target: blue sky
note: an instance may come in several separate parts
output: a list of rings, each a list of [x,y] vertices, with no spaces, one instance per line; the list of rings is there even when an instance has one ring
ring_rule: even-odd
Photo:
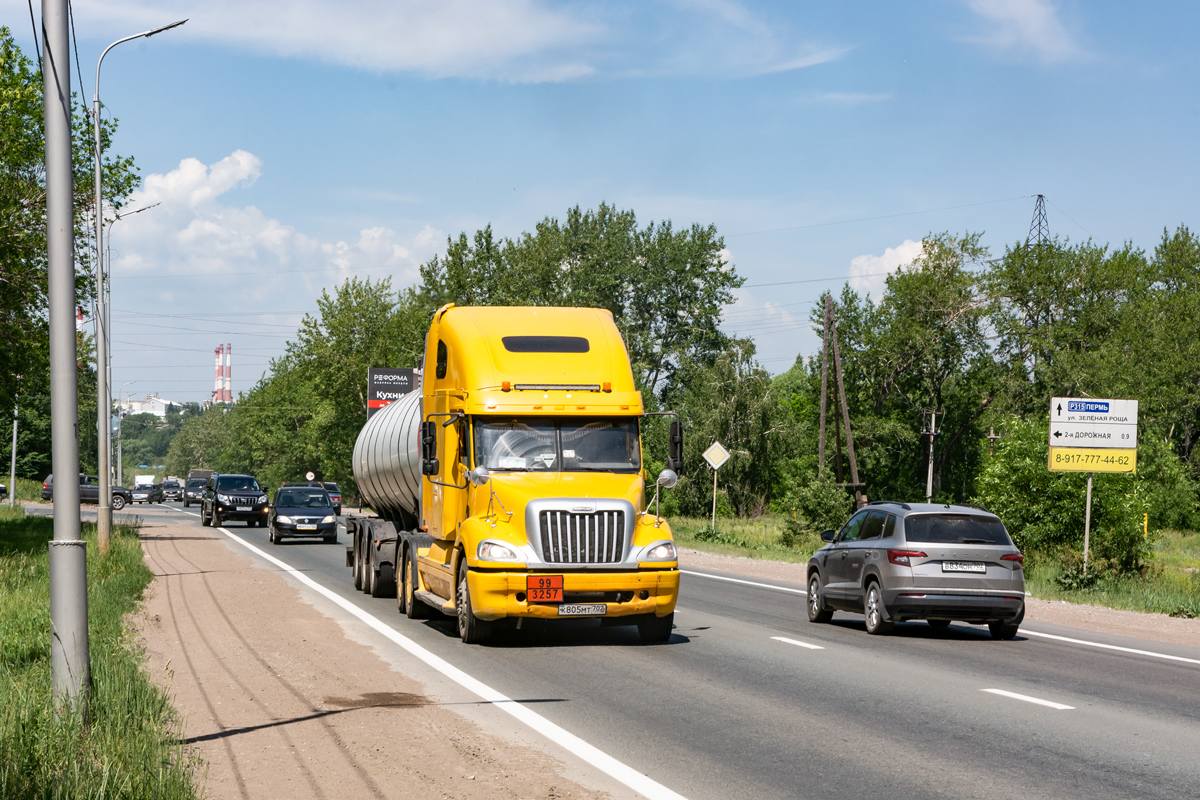
[[[446,237],[491,223],[501,235],[518,235],[544,217],[605,201],[636,211],[641,222],[715,223],[746,286],[727,314],[726,329],[754,337],[764,366],[777,373],[820,346],[806,324],[809,303],[849,279],[862,291],[878,292],[881,274],[911,260],[928,231],[981,231],[995,254],[1027,234],[1036,193],[1047,195],[1051,230],[1060,236],[1153,248],[1165,226],[1195,223],[1198,170],[1195,36],[1200,7],[1189,3],[1116,3],[1033,0],[939,0],[903,3],[739,3],[726,0],[607,2],[341,0],[337,2],[74,0],[84,95],[91,99],[96,58],[116,38],[188,16],[187,26],[112,50],[103,67],[102,100],[121,123],[115,147],[135,157],[146,180],[127,208],[161,204],[114,227],[114,386],[188,402],[209,396],[214,346],[233,342],[235,392],[248,390],[321,292],[353,274],[413,283],[417,265],[443,249]],[[33,52],[27,3],[3,0],[4,20],[28,54]]]

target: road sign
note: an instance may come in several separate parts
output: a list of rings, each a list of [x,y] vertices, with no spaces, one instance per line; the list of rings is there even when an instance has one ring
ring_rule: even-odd
[[[1124,399],[1064,398],[1051,398],[1050,410],[1048,469],[1054,471],[1131,473],[1136,471],[1138,401]]]
[[[1055,447],[1135,449],[1137,441],[1138,400],[1052,398],[1050,410],[1049,445]]]
[[[714,442],[709,448],[704,451],[702,455],[709,465],[715,470],[719,469],[730,457],[730,453],[718,442]]]

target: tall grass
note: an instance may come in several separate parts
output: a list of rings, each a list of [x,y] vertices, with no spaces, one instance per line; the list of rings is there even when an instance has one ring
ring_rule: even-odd
[[[87,722],[75,714],[55,715],[51,695],[48,546],[53,527],[52,519],[25,516],[21,510],[0,507],[0,798],[195,798],[192,778],[197,765],[179,741],[177,719],[167,697],[144,675],[144,657],[135,647],[122,618],[134,609],[152,575],[145,565],[136,528],[115,525],[109,553],[101,560],[96,547],[94,526],[87,525],[89,628],[92,683]]]
[[[768,514],[755,518],[717,518],[715,529],[710,525],[711,518],[668,517],[677,544],[712,553],[797,563],[805,563],[822,544],[817,534],[796,530],[781,516]]]

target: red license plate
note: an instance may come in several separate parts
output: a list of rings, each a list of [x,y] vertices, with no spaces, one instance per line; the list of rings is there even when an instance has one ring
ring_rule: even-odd
[[[527,598],[529,602],[559,603],[563,602],[563,575],[532,575],[527,577]]]

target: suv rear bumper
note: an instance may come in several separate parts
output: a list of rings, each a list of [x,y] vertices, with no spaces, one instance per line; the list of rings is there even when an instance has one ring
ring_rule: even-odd
[[[915,619],[948,619],[971,622],[1010,621],[1023,616],[1024,598],[1014,594],[992,595],[923,594],[907,590],[899,590],[890,600],[885,598],[885,605],[891,617],[896,620]]]

